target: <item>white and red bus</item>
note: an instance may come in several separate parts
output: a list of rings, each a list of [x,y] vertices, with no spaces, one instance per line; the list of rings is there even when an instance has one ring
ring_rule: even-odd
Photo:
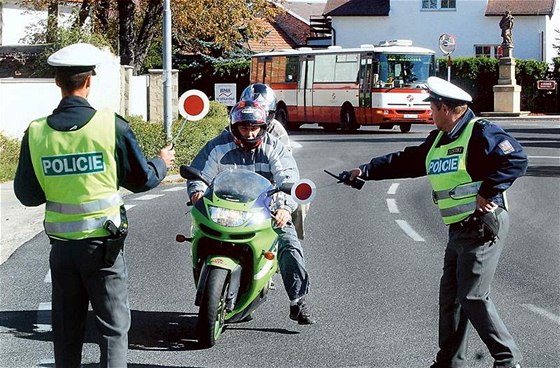
[[[307,123],[316,123],[328,130],[340,129],[350,131],[357,129],[362,125],[376,125],[382,128],[391,128],[397,124],[402,132],[409,132],[412,123],[433,123],[429,103],[422,100],[428,96],[426,91],[422,88],[428,77],[435,75],[435,51],[412,46],[412,42],[407,40],[384,41],[378,45],[363,45],[359,48],[342,48],[338,46],[332,46],[327,49],[315,50],[307,48],[255,54],[252,58],[251,69],[251,83],[267,83],[275,91],[278,101],[276,117],[289,129],[296,129]]]

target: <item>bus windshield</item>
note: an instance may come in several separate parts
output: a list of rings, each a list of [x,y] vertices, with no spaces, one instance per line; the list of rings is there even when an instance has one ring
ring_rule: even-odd
[[[434,56],[430,55],[385,53],[379,54],[379,80],[387,86],[394,87],[409,85],[424,84],[428,78],[435,73],[434,66]]]

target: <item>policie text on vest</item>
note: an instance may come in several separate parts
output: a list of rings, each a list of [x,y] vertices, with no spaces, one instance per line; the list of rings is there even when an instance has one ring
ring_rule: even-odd
[[[45,176],[55,176],[79,174],[86,174],[100,172],[104,171],[105,169],[102,152],[94,152],[88,153],[55,156],[43,157],[41,158],[43,170]]]

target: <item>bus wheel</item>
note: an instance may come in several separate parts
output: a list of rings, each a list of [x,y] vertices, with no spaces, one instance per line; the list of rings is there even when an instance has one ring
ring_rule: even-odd
[[[286,130],[297,130],[299,127],[299,125],[292,123],[291,124],[288,120],[288,116],[286,108],[283,106],[279,106],[277,109],[275,116],[276,120],[277,120],[283,125]]]
[[[411,127],[411,123],[404,123],[400,124],[400,130],[402,133],[406,133],[410,131]]]
[[[353,131],[357,130],[358,126],[357,126],[355,117],[353,109],[351,107],[345,106],[347,107],[343,107],[341,114],[340,125],[340,130],[343,131]]]

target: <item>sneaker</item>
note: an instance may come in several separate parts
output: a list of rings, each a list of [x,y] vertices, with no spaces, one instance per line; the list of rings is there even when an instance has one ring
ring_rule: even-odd
[[[312,319],[311,314],[303,298],[301,298],[297,305],[290,306],[290,319],[297,321],[301,325],[309,325],[315,323],[315,319]]]

